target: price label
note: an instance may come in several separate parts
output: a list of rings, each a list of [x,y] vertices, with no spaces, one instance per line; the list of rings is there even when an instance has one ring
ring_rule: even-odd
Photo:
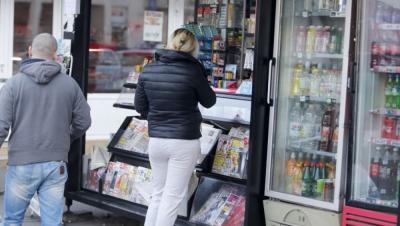
[[[303,56],[303,54],[301,53],[297,53],[297,57],[300,58],[304,57]]]
[[[310,14],[306,11],[303,11],[302,14],[303,17],[307,18],[309,15]]]
[[[373,139],[373,143],[377,144],[378,145],[386,145],[387,143],[385,139],[381,139],[377,138],[375,139]]]
[[[392,140],[391,143],[393,146],[400,147],[400,141],[396,140]]]
[[[306,96],[300,96],[300,102],[304,102],[308,99],[307,98]]]

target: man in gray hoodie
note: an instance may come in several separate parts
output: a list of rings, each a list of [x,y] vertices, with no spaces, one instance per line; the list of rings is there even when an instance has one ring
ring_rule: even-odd
[[[41,34],[36,36],[29,50],[31,58],[22,62],[20,72],[10,78],[0,91],[0,147],[10,132],[8,151],[8,163],[6,179],[4,203],[4,215],[3,222],[4,226],[21,226],[25,212],[33,195],[37,192],[40,204],[42,226],[55,226],[61,224],[64,206],[64,188],[67,177],[66,165],[70,143],[84,134],[91,124],[90,109],[79,86],[72,78],[61,72],[61,66],[54,61],[57,48],[57,42],[51,34]]]

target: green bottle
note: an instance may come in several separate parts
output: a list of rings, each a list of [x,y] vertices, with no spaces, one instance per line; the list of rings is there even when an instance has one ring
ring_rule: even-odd
[[[321,189],[319,189],[317,188],[317,184],[318,180],[322,179],[321,176],[322,176],[321,165],[320,163],[317,163],[315,169],[315,171],[313,181],[313,193],[315,197],[315,198],[320,199],[322,195]]]
[[[309,163],[305,163],[304,168],[304,172],[302,184],[302,188],[301,195],[305,197],[311,197],[313,194],[313,179],[311,175],[310,169],[310,165]]]
[[[387,108],[391,108],[392,106],[393,99],[392,98],[392,92],[394,84],[393,83],[392,78],[393,77],[389,76],[385,89],[385,107]]]

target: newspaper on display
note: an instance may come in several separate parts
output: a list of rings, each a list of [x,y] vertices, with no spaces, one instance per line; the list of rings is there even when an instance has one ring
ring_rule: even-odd
[[[146,120],[140,120],[136,118],[132,118],[132,120],[127,128],[126,128],[115,147],[121,149],[129,151],[136,152],[144,154],[147,154],[147,149],[149,140],[148,129],[148,124]]]

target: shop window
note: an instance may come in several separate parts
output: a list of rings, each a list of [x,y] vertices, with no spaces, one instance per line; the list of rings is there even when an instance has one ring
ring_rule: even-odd
[[[53,0],[34,0],[28,1],[16,0],[14,7],[14,28],[13,51],[13,74],[17,73],[19,69],[20,62],[27,57],[28,48],[32,41],[34,37],[38,34],[46,32],[47,33],[52,33],[53,19]]]
[[[151,57],[156,49],[162,47],[166,44],[168,37],[168,12],[169,0],[144,0],[106,1],[92,0],[90,38],[88,88],[88,93],[119,93],[130,72],[134,69],[135,65],[141,65],[145,57]],[[185,0],[183,9],[184,13],[184,23],[194,20],[194,4],[195,0]],[[145,22],[145,17],[151,13],[158,24],[155,26],[147,26]],[[148,29],[151,29],[150,35],[146,36]]]

